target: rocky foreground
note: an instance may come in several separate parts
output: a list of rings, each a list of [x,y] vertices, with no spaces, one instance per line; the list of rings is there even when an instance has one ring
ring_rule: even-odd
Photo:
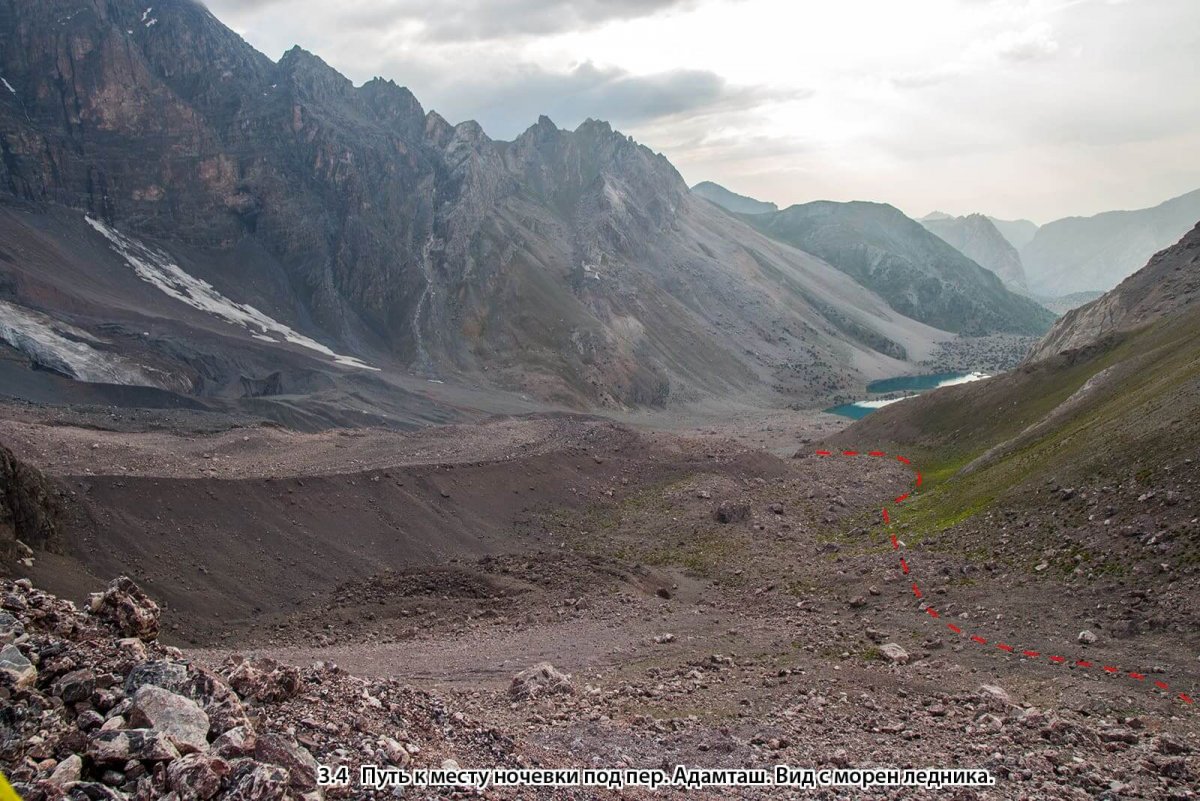
[[[327,792],[318,785],[319,764],[452,767],[451,755],[477,764],[522,766],[511,739],[448,710],[437,699],[387,680],[363,681],[326,662],[302,670],[266,660],[229,659],[215,672],[186,661],[178,649],[157,643],[159,607],[127,578],[120,578],[94,597],[88,610],[33,588],[29,581],[4,582],[0,602],[0,766],[25,801],[124,799],[275,801],[332,797],[372,798],[372,790],[337,788]],[[531,693],[526,680],[517,694]]]
[[[300,670],[266,658],[229,657],[211,671],[158,642],[158,606],[125,577],[93,596],[87,610],[33,588],[28,581],[5,582],[0,590],[0,766],[26,801],[119,799],[281,801],[383,797],[598,798],[610,793],[596,788],[474,788],[404,791],[320,786],[320,766],[345,766],[353,777],[363,763],[395,768],[520,767],[651,767],[671,771],[675,763],[718,768],[770,768],[777,764],[841,768],[865,766],[986,769],[997,780],[994,788],[876,789],[871,798],[1195,799],[1198,776],[1194,727],[1130,714],[1087,714],[1027,705],[996,684],[942,687],[945,674],[893,642],[880,645],[877,665],[912,679],[885,692],[847,694],[800,669],[770,672],[754,658],[715,656],[673,669],[652,668],[647,680],[603,688],[579,685],[547,663],[519,672],[505,694],[455,694],[450,704],[392,679],[359,679],[324,661]],[[776,702],[761,717],[634,713],[630,702],[708,707],[755,690],[770,692]],[[704,790],[660,789],[654,797],[779,798],[796,791],[777,788],[708,788]],[[864,797],[854,789],[806,790],[804,798]],[[649,796],[635,788],[622,797]],[[675,637],[658,638],[668,648]]]

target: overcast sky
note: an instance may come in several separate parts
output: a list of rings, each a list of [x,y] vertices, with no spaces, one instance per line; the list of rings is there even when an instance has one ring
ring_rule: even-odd
[[[1062,216],[1147,206],[1200,187],[1200,0],[378,0],[206,0],[216,15],[275,60],[294,43],[316,53],[359,84],[379,74],[409,87],[426,107],[454,122],[475,118],[493,138],[510,139],[546,113],[561,127],[572,128],[588,116],[603,119],[670,158],[690,184],[706,179],[782,206],[817,199],[889,201],[915,217],[936,209],[958,214],[976,211],[1043,222]]]

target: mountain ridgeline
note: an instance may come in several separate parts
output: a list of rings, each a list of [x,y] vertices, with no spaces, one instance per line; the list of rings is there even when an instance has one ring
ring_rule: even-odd
[[[1018,292],[1027,292],[1026,278],[1018,251],[1004,236],[989,218],[981,214],[973,214],[962,217],[952,217],[945,215],[928,217],[919,221],[922,225],[972,260],[994,273],[1011,289]]]
[[[1140,268],[1151,255],[1173,244],[1200,219],[1200,189],[1163,202],[1152,208],[1127,211],[1110,211],[1090,217],[1068,217],[1041,226],[1034,237],[1020,250],[1032,291],[1040,295],[1057,296],[1086,291],[1107,291]]]
[[[778,211],[778,206],[772,202],[761,201],[753,198],[735,193],[711,181],[706,181],[697,184],[690,188],[692,192],[734,213],[747,214],[758,214]]]
[[[1032,300],[1008,290],[998,277],[890,205],[877,203],[819,201],[790,207],[779,212],[743,218],[768,235],[820,257],[884,297],[895,310],[938,328],[965,334],[1005,333],[1042,334],[1055,317]]]
[[[131,333],[146,330],[145,316],[188,326],[168,349],[155,336],[128,343],[160,374],[188,375],[189,392],[235,394],[246,385],[267,392],[317,379],[270,375],[275,360],[260,328],[277,331],[275,351],[300,341],[313,353],[332,352],[317,371],[340,386],[356,363],[382,368],[376,382],[400,371],[496,387],[575,406],[656,404],[726,392],[775,393],[812,398],[903,369],[906,358],[920,359],[946,334],[889,311],[887,304],[814,256],[773,241],[693,195],[669,161],[596,120],[565,132],[544,117],[512,142],[491,141],[473,121],[452,125],[391,81],[375,79],[358,88],[311,53],[296,47],[272,63],[192,0],[167,0],[152,7],[125,1],[57,0],[38,4],[0,0],[0,72],[13,90],[0,92],[0,185],[8,196],[10,236],[38,239],[44,261],[70,264],[77,275],[4,261],[3,299],[24,309],[27,330],[69,308],[74,329],[97,337],[103,324]],[[184,303],[245,325],[237,331],[190,322],[195,314],[164,295],[160,306],[133,308],[135,275],[167,291],[179,280],[204,283],[205,303],[183,291]],[[86,251],[113,247],[134,270],[104,273],[109,298],[90,293]],[[230,356],[228,337],[238,338],[237,356]]]

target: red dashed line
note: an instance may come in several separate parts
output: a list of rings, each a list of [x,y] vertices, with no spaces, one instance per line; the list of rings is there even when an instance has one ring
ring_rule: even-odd
[[[1146,674],[1130,671],[1123,673],[1128,679],[1145,682]],[[994,644],[997,649],[1010,653],[1016,653],[1016,646],[1001,642]],[[1020,650],[1022,656],[1036,660],[1042,656],[1041,652],[1033,650]],[[1065,656],[1053,655],[1046,658],[1051,662],[1058,665],[1068,664],[1068,660]],[[1194,705],[1194,699],[1186,693],[1177,693],[1177,699],[1188,705]],[[1166,693],[1170,688],[1167,682],[1155,679],[1152,686]],[[1111,675],[1123,674],[1122,669],[1115,666],[1103,666],[1102,670]],[[978,635],[969,635],[970,640],[982,646],[989,645],[988,640]],[[910,575],[910,567],[905,557],[900,557],[899,562],[904,575]],[[940,617],[940,613],[932,607],[922,604],[925,612],[931,617],[936,619]],[[946,623],[947,628],[955,634],[964,635],[964,630],[954,623]],[[885,506],[881,511],[882,520],[885,525],[891,525],[891,517],[888,510]],[[1072,664],[1081,668],[1095,668],[1094,663],[1080,659]],[[914,582],[911,586],[914,596],[918,599],[923,599],[923,594],[918,584]],[[894,504],[900,504],[909,499],[913,493],[904,493],[894,499]],[[894,533],[890,533],[890,541],[894,550],[899,550],[901,544]],[[886,457],[885,451],[873,450],[866,454],[872,457]],[[920,472],[915,471],[915,486],[920,487],[923,483],[923,478]],[[911,461],[904,456],[896,455],[896,461],[910,466]],[[844,449],[842,456],[855,456],[860,455],[858,451]],[[826,450],[817,450],[816,456],[832,456],[833,452]]]

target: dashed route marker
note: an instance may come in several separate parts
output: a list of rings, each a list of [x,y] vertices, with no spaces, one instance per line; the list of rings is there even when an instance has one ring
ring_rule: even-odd
[[[1038,650],[1022,649],[1004,642],[991,643],[984,637],[971,633],[948,621],[945,625],[949,631],[981,647],[993,648],[1034,661],[1048,660],[1051,664],[1098,670],[1105,675],[1123,678],[1145,684],[1148,675],[1110,665],[1099,666],[1087,660],[1079,659],[1072,660],[1060,655],[1045,656]],[[903,574],[911,581],[911,590],[916,599],[921,600],[920,609],[934,619],[939,619],[941,615],[932,605],[924,601],[924,595],[915,577],[912,563],[905,556],[899,555],[899,564]],[[1172,694],[1171,686],[1166,681],[1156,680],[1146,685],[1155,694]],[[888,531],[890,542],[894,551],[902,553],[906,546],[894,533]],[[886,531],[892,525],[893,515],[885,505],[881,510],[882,523]],[[1195,699],[1185,692],[1176,692],[1173,696],[1188,706],[1195,705]],[[894,498],[893,505],[898,506],[912,498],[911,490]],[[882,458],[888,456],[884,451],[873,450],[864,455],[869,457]],[[843,457],[859,457],[861,452],[853,450],[844,450],[839,454]],[[915,487],[921,487],[923,480],[922,474],[914,469]],[[816,455],[820,457],[834,457],[835,453],[828,450],[816,450]],[[904,456],[896,455],[895,460],[910,467],[912,462]]]

